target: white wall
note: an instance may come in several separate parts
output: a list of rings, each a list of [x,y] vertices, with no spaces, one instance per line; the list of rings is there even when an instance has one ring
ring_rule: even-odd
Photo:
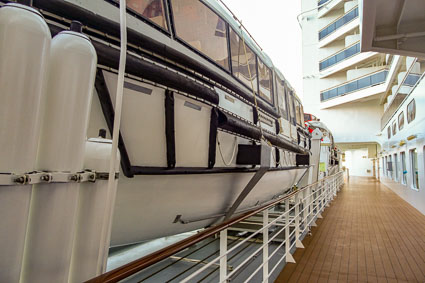
[[[349,170],[349,176],[365,176],[369,177],[373,176],[373,160],[368,158],[368,148],[363,148],[359,149],[347,150],[345,152],[345,162],[343,162],[343,166],[347,167]]]

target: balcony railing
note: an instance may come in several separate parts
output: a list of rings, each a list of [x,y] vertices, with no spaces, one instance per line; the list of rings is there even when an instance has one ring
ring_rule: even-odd
[[[406,98],[413,90],[416,86],[421,78],[422,78],[424,74],[415,74],[411,73],[406,76],[401,85],[413,87],[412,88],[407,94],[402,92],[400,92],[400,87],[397,92],[397,93],[390,103],[388,107],[385,111],[381,119],[381,129],[383,130],[387,124],[391,119],[395,113],[396,113],[400,106]]]
[[[341,27],[347,24],[359,16],[358,7],[356,7],[351,10],[341,17],[337,19],[326,27],[319,31],[319,40],[321,40],[331,34],[337,30]]]
[[[406,78],[403,83],[403,85],[410,86],[414,87],[420,78],[422,76],[419,74],[409,74]]]
[[[321,102],[327,101],[327,100],[348,94],[366,88],[384,83],[388,74],[388,70],[382,70],[372,74],[368,75],[364,77],[348,82],[322,92],[321,92],[320,96]]]
[[[319,10],[324,7],[322,5],[330,1],[331,0],[320,0],[318,3],[318,8],[319,6],[318,10]]]
[[[321,71],[338,63],[355,55],[360,53],[360,42],[358,42],[353,45],[347,48],[340,51],[334,55],[327,58],[319,63],[319,70]]]

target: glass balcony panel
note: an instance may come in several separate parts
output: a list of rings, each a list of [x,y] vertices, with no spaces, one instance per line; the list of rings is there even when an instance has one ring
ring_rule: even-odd
[[[361,89],[367,87],[371,85],[371,80],[370,76],[368,77],[363,78],[359,80],[358,81],[358,88]]]
[[[352,46],[347,49],[343,50],[336,54],[326,59],[319,63],[319,67],[320,71],[329,67],[346,59],[355,55],[356,54],[360,53],[360,43],[355,44],[357,45]]]
[[[356,7],[342,17],[338,19],[327,27],[319,31],[319,40],[320,40],[327,36],[346,24],[350,22],[357,17],[358,17],[358,7]]]
[[[337,86],[329,90],[325,91],[321,93],[321,100],[322,102],[326,100],[340,96],[342,96],[355,91],[360,90],[364,88],[376,85],[385,82],[389,70],[385,70],[359,79],[354,81],[349,82],[339,86]]]

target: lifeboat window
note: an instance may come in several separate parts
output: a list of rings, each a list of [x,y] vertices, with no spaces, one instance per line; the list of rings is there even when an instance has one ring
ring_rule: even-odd
[[[398,123],[399,131],[401,131],[404,127],[404,112],[401,112],[398,117]]]
[[[416,113],[416,107],[415,100],[413,100],[408,104],[407,109],[407,119],[408,123],[410,123],[415,119]]]
[[[208,57],[220,66],[229,71],[229,61],[227,39],[227,33],[226,22],[222,19],[210,9],[198,0],[171,0],[174,25],[177,37],[187,43],[192,47]]]
[[[393,136],[396,135],[397,131],[396,122],[395,120],[392,125],[392,134]]]
[[[296,115],[294,102],[294,98],[292,92],[293,91],[287,90],[288,98],[289,107],[290,111],[290,118],[291,118],[290,122],[294,125],[296,125]]]
[[[270,103],[273,104],[272,80],[272,73],[270,69],[260,60],[258,60],[258,64],[259,84],[259,95]]]
[[[133,11],[137,14],[145,18],[162,28],[168,31],[168,27],[164,10],[163,0],[127,0],[127,8]]]
[[[304,112],[302,104],[300,102],[300,112],[301,126],[304,126],[305,125]]]
[[[288,116],[287,101],[285,89],[284,84],[284,82],[278,78],[277,79],[277,84],[276,82],[277,89],[278,105],[281,116],[286,120],[288,120]]]
[[[411,151],[410,149],[410,154],[412,178],[412,187],[417,190],[419,190],[419,184],[418,165],[418,156],[417,151],[416,149],[412,149]]]
[[[388,126],[387,131],[387,135],[389,140],[391,137],[391,126]]]
[[[401,171],[402,169],[401,180],[402,184],[406,185],[407,183],[407,173],[406,160],[406,156],[405,152],[401,152],[400,154],[401,162]]]
[[[250,47],[244,45],[243,40],[239,36],[234,30],[230,28],[230,39],[231,59],[232,71],[233,75],[243,83],[250,89],[253,85],[255,92],[258,92],[257,77],[256,56]],[[244,53],[246,49],[246,54]]]

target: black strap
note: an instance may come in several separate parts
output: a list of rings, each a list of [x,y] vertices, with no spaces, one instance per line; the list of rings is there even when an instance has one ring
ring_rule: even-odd
[[[175,142],[175,127],[174,104],[174,94],[171,90],[166,90],[165,95],[165,111],[166,133],[166,137],[167,159],[167,165],[169,169],[175,168],[176,163]]]

